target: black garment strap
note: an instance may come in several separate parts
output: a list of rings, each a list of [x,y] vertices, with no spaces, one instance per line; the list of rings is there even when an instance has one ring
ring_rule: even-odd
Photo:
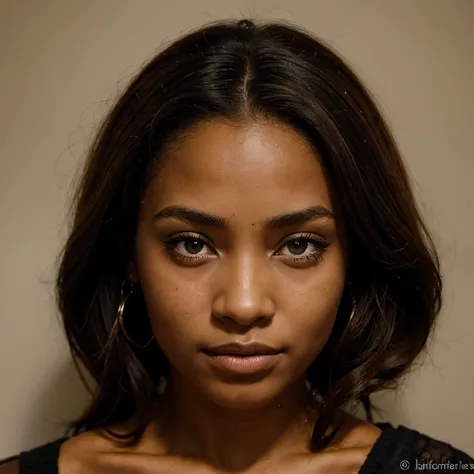
[[[62,443],[69,438],[64,437],[28,451],[21,452],[19,456],[20,462],[20,469],[19,474],[58,474],[58,465],[59,451]]]

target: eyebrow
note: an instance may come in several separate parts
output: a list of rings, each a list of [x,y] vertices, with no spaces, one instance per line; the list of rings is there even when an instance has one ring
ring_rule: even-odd
[[[170,218],[174,218],[194,224],[202,225],[207,227],[219,229],[225,229],[229,228],[229,224],[226,219],[219,216],[203,212],[190,208],[182,206],[168,206],[154,215],[153,220],[154,221]],[[327,218],[334,219],[334,214],[324,206],[316,205],[300,210],[275,216],[264,222],[263,226],[265,230],[274,230],[303,224],[311,220]]]

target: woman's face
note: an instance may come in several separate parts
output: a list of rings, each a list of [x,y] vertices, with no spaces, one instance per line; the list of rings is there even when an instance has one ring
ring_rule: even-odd
[[[177,146],[169,150],[164,166],[148,187],[141,206],[136,242],[135,277],[141,281],[153,333],[172,366],[172,374],[192,390],[198,390],[220,407],[256,408],[270,401],[302,377],[327,341],[333,326],[344,285],[346,260],[341,225],[333,216],[334,208],[318,158],[305,140],[292,130],[280,124],[262,122],[234,126],[218,120],[201,124]],[[205,348],[230,343],[251,341],[267,344],[281,351],[278,355],[260,360],[263,364],[247,365],[241,356],[233,366],[230,357],[211,357]]]

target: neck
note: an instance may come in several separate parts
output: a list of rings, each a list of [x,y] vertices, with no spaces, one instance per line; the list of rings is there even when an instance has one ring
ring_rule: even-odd
[[[160,412],[159,438],[163,440],[167,454],[198,459],[219,469],[227,469],[244,470],[264,461],[274,460],[292,454],[309,452],[309,440],[316,412],[316,403],[306,387],[305,378],[299,380],[266,405],[250,409],[237,409],[218,406],[206,397],[190,387],[177,377],[171,377],[161,403]]]

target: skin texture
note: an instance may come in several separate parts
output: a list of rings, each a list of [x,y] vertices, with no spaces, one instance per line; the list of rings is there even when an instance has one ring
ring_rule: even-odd
[[[301,407],[305,408],[305,371],[324,346],[332,329],[345,281],[345,263],[343,236],[334,218],[322,218],[279,229],[264,230],[264,223],[275,216],[302,210],[312,206],[322,206],[333,213],[334,207],[318,160],[310,146],[294,132],[279,124],[251,123],[240,125],[211,122],[199,126],[178,148],[169,151],[166,163],[145,194],[138,224],[134,278],[141,282],[154,335],[171,363],[174,394],[167,413],[174,413],[163,427],[173,451],[181,455],[194,455],[226,468],[243,468],[265,454],[296,451],[308,434],[301,430]],[[207,358],[199,349],[204,346],[235,341],[257,340],[288,350],[268,376],[256,378],[222,376],[214,372]],[[153,219],[157,213],[169,207],[179,205],[216,215],[228,221],[227,229],[216,229],[175,218]],[[204,239],[206,243],[178,242],[173,246],[180,254],[170,253],[162,242],[187,232]],[[310,242],[289,245],[288,238],[301,237],[302,232],[325,242],[326,250]],[[312,261],[300,259],[312,254],[322,258]],[[179,259],[179,254],[194,258],[190,260]]]
[[[157,439],[154,425],[150,426],[141,442],[131,449],[116,448],[110,440],[96,432],[88,432],[73,438],[62,445],[58,465],[59,474],[118,474],[143,474],[147,473],[162,474],[176,473],[193,474],[325,474],[329,472],[339,474],[357,473],[379,435],[379,430],[366,424],[351,416],[347,416],[343,431],[331,447],[318,454],[296,453],[262,461],[243,469],[226,469],[212,465],[204,460],[176,455],[170,455],[164,451],[162,442]],[[123,425],[113,427],[120,432],[125,429]],[[5,471],[5,474],[12,474],[19,471]]]
[[[342,222],[337,219],[336,204],[331,200],[329,187],[315,153],[302,137],[282,124],[265,122],[233,124],[217,121],[201,124],[176,147],[168,149],[164,166],[148,187],[142,201],[136,238],[135,259],[130,266],[130,279],[141,282],[153,333],[171,364],[170,382],[153,423],[138,446],[120,453],[96,433],[87,433],[65,443],[61,449],[60,472],[142,472],[148,469],[158,472],[203,472],[280,473],[357,472],[380,433],[378,429],[344,414],[344,428],[324,453],[310,454],[307,445],[317,410],[308,412],[309,396],[305,386],[305,371],[325,345],[332,329],[345,283],[347,260]],[[271,370],[257,376],[231,376],[215,370],[202,350],[204,346],[252,340],[286,349]],[[156,214],[172,206],[181,206],[216,215],[226,221],[226,228],[215,228],[174,217],[156,218]],[[312,206],[322,206],[336,217],[322,217],[279,228],[265,228],[265,222],[278,215],[300,211]],[[170,244],[170,238],[179,237],[186,239]],[[312,254],[319,257],[311,261],[302,258]]]

